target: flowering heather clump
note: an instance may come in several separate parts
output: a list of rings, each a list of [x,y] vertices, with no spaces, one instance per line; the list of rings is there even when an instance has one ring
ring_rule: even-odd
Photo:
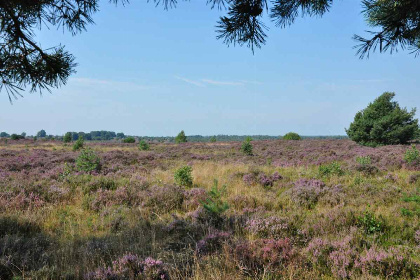
[[[85,278],[89,280],[118,280],[133,279],[156,280],[162,280],[169,279],[168,273],[163,262],[149,257],[142,262],[137,255],[127,254],[118,259],[112,263],[112,267],[101,267],[93,272],[87,274]]]
[[[335,187],[326,188],[325,193],[319,200],[322,203],[328,204],[332,206],[335,206],[341,204],[345,202],[346,197],[343,186],[341,184],[337,185],[333,186]]]
[[[210,254],[220,249],[222,245],[226,240],[230,238],[231,234],[227,232],[219,231],[215,232],[207,235],[197,243],[196,248],[196,250],[199,255],[203,255]]]
[[[372,275],[384,277],[397,277],[412,278],[414,271],[419,269],[416,265],[409,261],[403,253],[399,249],[392,247],[387,250],[381,249],[376,246],[372,246],[370,249],[361,254],[361,255],[355,263],[355,268],[360,269],[364,273],[368,273]]]
[[[287,191],[291,198],[294,202],[307,207],[312,208],[316,203],[320,197],[326,192],[325,185],[322,181],[314,179],[299,179],[298,181],[294,182],[292,188]]]
[[[294,254],[292,243],[289,238],[276,239],[259,239],[252,242],[243,242],[238,244],[233,250],[234,257],[239,264],[240,267],[243,267],[251,271],[261,271],[265,269],[273,270],[281,266],[285,266],[290,261]]]
[[[157,213],[167,213],[177,209],[181,208],[184,200],[184,193],[181,187],[169,185],[165,186],[159,186],[155,185],[138,195],[143,201],[141,206],[148,208]]]
[[[349,235],[340,240],[332,242],[331,241],[319,238],[315,238],[310,242],[305,250],[309,254],[311,261],[315,264],[322,270],[331,270],[332,274],[336,277],[342,279],[349,278],[352,274],[352,268],[354,264],[357,253],[352,243],[352,237],[353,236]]]
[[[420,230],[418,230],[415,232],[415,236],[414,237],[416,242],[418,246],[417,246],[420,250]]]
[[[249,219],[246,223],[246,229],[250,232],[254,234],[259,235],[263,237],[278,237],[284,235],[285,231],[289,229],[288,223],[283,219],[273,216],[266,218],[259,218]]]
[[[283,177],[277,172],[276,172],[270,176],[267,175],[261,172],[258,178],[260,184],[264,187],[269,187],[273,186],[273,183],[277,181],[282,179]]]
[[[250,174],[246,174],[243,176],[243,180],[246,185],[250,186],[254,184],[255,183],[255,179],[256,179],[254,174],[252,173],[248,173]]]
[[[184,200],[184,204],[187,209],[195,209],[201,205],[201,203],[207,199],[207,193],[205,189],[199,188],[191,188],[193,189],[186,190],[184,191],[184,195],[185,199]]]

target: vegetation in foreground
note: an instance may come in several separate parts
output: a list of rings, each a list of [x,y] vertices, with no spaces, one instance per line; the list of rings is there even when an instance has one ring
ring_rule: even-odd
[[[418,279],[420,275],[420,171],[419,146],[383,146],[375,148],[360,146],[348,140],[252,141],[252,157],[242,152],[242,142],[150,144],[147,150],[140,150],[138,144],[86,143],[77,151],[70,145],[52,141],[12,140],[0,142],[0,279],[385,279]]]

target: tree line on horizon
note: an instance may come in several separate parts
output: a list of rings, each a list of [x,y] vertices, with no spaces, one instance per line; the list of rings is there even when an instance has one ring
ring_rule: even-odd
[[[418,119],[415,118],[416,108],[414,108],[410,111],[399,106],[398,102],[394,101],[395,93],[389,92],[384,92],[364,109],[356,113],[354,120],[346,130],[347,136],[301,136],[294,132],[290,132],[283,136],[253,135],[254,136],[244,135],[218,135],[210,136],[192,135],[187,137],[183,130],[175,137],[127,136],[123,132],[117,133],[110,131],[92,131],[88,133],[82,132],[68,132],[63,136],[48,136],[45,130],[39,131],[33,139],[42,138],[62,140],[66,143],[79,140],[98,141],[120,140],[124,143],[135,143],[137,137],[139,141],[156,142],[182,143],[189,142],[245,141],[249,144],[251,140],[272,140],[279,139],[290,140],[313,139],[350,139],[362,145],[374,147],[385,145],[407,144],[412,141],[420,138],[420,129]],[[7,132],[1,132],[0,137],[5,138],[9,137],[13,140],[25,139],[27,133],[9,135]]]

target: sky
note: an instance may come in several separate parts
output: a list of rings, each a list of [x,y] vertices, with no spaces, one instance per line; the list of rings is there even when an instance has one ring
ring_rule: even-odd
[[[61,44],[76,57],[77,71],[65,85],[49,94],[27,93],[11,105],[5,92],[0,92],[0,131],[32,135],[44,128],[48,134],[61,135],[68,131],[107,130],[142,136],[171,136],[183,129],[187,135],[214,135],[218,134],[241,135],[282,135],[292,130],[302,135],[343,135],[356,113],[385,91],[395,92],[400,105],[409,109],[420,106],[420,83],[419,74],[420,60],[406,51],[390,54],[373,53],[369,59],[360,60],[356,55],[354,34],[365,35],[364,31],[371,29],[364,22],[360,1],[336,1],[330,11],[321,18],[298,18],[293,25],[284,29],[278,28],[268,20],[267,44],[253,54],[247,47],[228,46],[216,39],[215,24],[223,12],[205,5],[205,1],[180,2],[176,8],[168,11],[144,0],[117,7],[107,1],[101,1],[100,11],[93,16],[95,24],[89,25],[86,32],[73,36],[61,30],[43,28],[35,38],[45,48]]]

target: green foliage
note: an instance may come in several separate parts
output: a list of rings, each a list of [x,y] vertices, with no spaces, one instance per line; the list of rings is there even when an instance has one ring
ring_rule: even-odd
[[[73,151],[76,151],[84,147],[84,141],[83,137],[79,137],[79,139],[74,143],[73,147]]]
[[[373,213],[368,210],[366,210],[362,215],[358,217],[358,226],[364,228],[366,234],[371,234],[379,232],[383,232],[385,228],[384,225],[383,221],[382,221],[376,217]]]
[[[205,202],[202,203],[204,209],[208,211],[211,215],[218,217],[224,213],[225,211],[229,209],[229,205],[228,204],[223,198],[226,194],[226,185],[223,185],[223,187],[219,189],[218,186],[218,180],[215,179],[212,188],[208,193],[208,197]]]
[[[45,138],[47,136],[46,131],[42,129],[42,130],[38,132],[36,136],[40,138]]]
[[[335,175],[340,176],[344,175],[344,171],[339,163],[334,161],[335,162],[333,162],[329,164],[320,165],[318,169],[318,173],[321,177]]]
[[[24,135],[12,134],[11,137],[12,140],[18,140],[23,139],[26,137]]]
[[[413,146],[410,148],[405,152],[404,159],[408,164],[413,164],[420,163],[420,153],[418,149],[417,149],[415,145],[411,145]]]
[[[217,140],[216,136],[212,136],[210,139],[211,144],[212,143],[215,143]]]
[[[178,143],[183,143],[187,142],[187,138],[183,130],[176,136],[175,141],[175,143],[180,144]]]
[[[286,134],[281,138],[284,140],[301,140],[301,139],[300,135],[294,132],[290,132]]]
[[[67,132],[64,136],[63,138],[63,142],[66,143],[68,143],[72,141],[72,134],[71,132]]]
[[[251,137],[247,137],[243,142],[241,147],[241,151],[246,155],[250,156],[253,155],[253,147],[251,143],[252,139]]]
[[[138,145],[139,150],[144,151],[149,150],[150,148],[149,144],[144,140],[141,140]]]
[[[368,146],[372,146],[398,144],[405,144],[409,141],[414,139],[416,133],[419,128],[417,119],[414,119],[416,109],[413,109],[410,113],[404,108],[400,108],[397,102],[391,100],[395,97],[394,93],[386,92],[372,102],[363,110],[357,113],[354,120],[346,131],[349,137],[354,141],[360,144]]]
[[[76,166],[77,170],[82,172],[91,173],[94,171],[99,172],[101,168],[100,159],[96,154],[91,148],[87,147],[88,148],[83,149],[80,154],[76,160]]]
[[[175,183],[181,186],[188,187],[192,187],[193,183],[192,171],[192,167],[188,166],[183,166],[185,167],[182,167],[177,170],[176,171],[174,175]]]
[[[360,156],[356,158],[356,162],[360,164],[362,166],[366,166],[371,164],[371,160],[370,156]]]
[[[134,137],[128,137],[123,139],[123,143],[135,143],[135,141],[136,141]]]

